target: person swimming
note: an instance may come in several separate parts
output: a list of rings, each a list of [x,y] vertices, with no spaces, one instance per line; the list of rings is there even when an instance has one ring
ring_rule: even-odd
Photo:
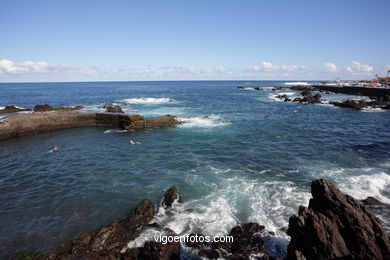
[[[60,149],[59,146],[53,146],[55,147],[47,152],[51,153],[57,151],[61,150]]]
[[[130,140],[129,144],[133,145],[136,144],[141,144],[141,143],[136,141]]]

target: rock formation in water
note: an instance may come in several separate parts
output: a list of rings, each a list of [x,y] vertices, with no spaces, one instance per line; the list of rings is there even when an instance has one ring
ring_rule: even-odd
[[[153,119],[146,119],[139,115],[125,115],[117,114],[95,113],[78,113],[74,111],[60,110],[59,111],[39,112],[35,112],[27,114],[18,114],[12,115],[0,122],[0,141],[3,140],[12,138],[25,136],[57,130],[77,127],[94,126],[106,126],[117,127],[126,130],[153,129],[167,127],[171,127],[180,123],[175,117],[169,116]]]
[[[165,244],[154,241],[146,241],[143,246],[128,248],[128,243],[136,238],[144,231],[150,228],[156,229],[170,235],[177,235],[173,231],[154,222],[156,214],[156,207],[148,200],[143,200],[131,215],[114,222],[108,226],[101,227],[98,231],[82,234],[70,243],[49,251],[33,254],[22,251],[16,259],[120,259],[137,260],[148,259],[152,260],[163,259],[201,259],[251,259],[276,260],[264,250],[264,241],[267,236],[272,236],[272,232],[266,232],[265,227],[255,223],[249,223],[236,226],[228,233],[234,241],[214,242],[187,241],[184,245],[179,242],[169,242]],[[384,231],[380,221],[360,202],[349,196],[344,194],[330,182],[322,179],[312,182],[311,189],[313,197],[310,201],[308,208],[301,206],[297,216],[291,216],[288,230],[291,240],[288,246],[288,252],[287,259],[313,260],[340,259],[362,260],[367,259],[390,259],[390,246],[389,239]],[[177,187],[173,186],[166,191],[160,206],[169,211],[173,205],[173,201],[180,199]],[[362,202],[368,205],[386,205],[372,198],[368,198]],[[190,234],[189,237],[196,238],[202,234]]]
[[[292,216],[289,221],[289,227],[287,233],[291,236],[291,240],[288,246],[288,259],[368,259],[390,259],[390,244],[389,239],[382,226],[380,220],[369,211],[363,204],[352,197],[341,192],[335,185],[328,181],[322,179],[311,182],[311,192],[313,197],[310,201],[308,208],[301,206],[297,216]]]
[[[0,109],[0,114],[12,113],[26,111],[31,111],[31,109],[25,108],[21,108],[14,106],[10,105],[12,106],[7,106],[3,109]]]
[[[106,109],[105,112],[114,113],[124,113],[121,107],[117,105],[113,106],[109,106],[111,105],[108,106],[104,106],[102,107]]]

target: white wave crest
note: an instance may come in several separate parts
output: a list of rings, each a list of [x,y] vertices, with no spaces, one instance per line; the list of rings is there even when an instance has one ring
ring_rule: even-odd
[[[104,131],[104,134],[115,133],[116,132],[117,133],[121,133],[129,131],[127,130],[119,130],[117,129],[113,130],[109,129],[109,130]]]
[[[180,122],[183,123],[179,126],[183,127],[192,128],[192,127],[199,128],[207,128],[222,127],[226,126],[230,124],[231,123],[218,115],[211,115],[209,116],[205,116],[187,117],[179,118]]]
[[[128,98],[120,101],[128,104],[158,104],[172,102],[175,100],[168,98],[150,98],[140,97],[138,98]]]
[[[5,109],[5,107],[4,106],[0,106],[0,110]]]
[[[366,175],[350,176],[349,175],[348,180],[338,180],[337,183],[338,187],[344,192],[352,196],[357,199],[364,199],[370,196],[376,198],[381,201],[385,203],[390,204],[390,198],[384,195],[384,191],[390,191],[390,175],[383,172],[378,173]]]
[[[283,84],[288,85],[312,85],[307,82],[287,82]]]

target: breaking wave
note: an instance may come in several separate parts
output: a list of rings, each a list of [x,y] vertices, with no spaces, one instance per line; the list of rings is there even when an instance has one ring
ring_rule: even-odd
[[[137,98],[128,98],[120,101],[128,104],[158,104],[172,102],[175,100],[168,98],[151,98],[139,97]]]
[[[211,115],[209,116],[203,116],[187,117],[179,118],[179,120],[183,123],[179,126],[181,127],[185,127],[190,128],[194,127],[199,128],[207,128],[222,127],[232,124],[227,120],[218,115]]]

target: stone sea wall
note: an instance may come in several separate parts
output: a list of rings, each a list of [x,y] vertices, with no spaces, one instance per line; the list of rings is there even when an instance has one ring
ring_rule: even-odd
[[[161,118],[151,119],[145,119],[143,116],[137,115],[113,114],[109,113],[79,113],[75,111],[63,110],[57,110],[59,111],[36,112],[20,114],[15,114],[8,117],[4,120],[0,122],[0,141],[13,138],[32,135],[47,132],[63,129],[79,127],[104,126],[115,127],[127,130],[135,129],[134,130],[153,128],[171,127],[180,123],[174,116],[166,116]]]

